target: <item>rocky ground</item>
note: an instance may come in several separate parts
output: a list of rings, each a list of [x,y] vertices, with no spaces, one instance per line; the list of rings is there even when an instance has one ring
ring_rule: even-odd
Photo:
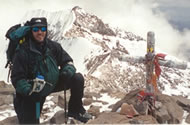
[[[89,122],[85,124],[144,124],[158,124],[169,123],[169,124],[190,123],[190,100],[187,99],[181,96],[171,96],[165,95],[158,93],[155,96],[156,101],[155,102],[154,112],[148,112],[148,104],[146,100],[141,103],[138,102],[137,95],[141,91],[137,89],[129,92],[129,93],[114,92],[110,90],[103,90],[99,93],[91,92],[85,92],[84,98],[83,102],[85,107],[88,107],[88,112],[93,115],[93,119],[88,121]],[[58,93],[55,93],[51,95],[52,98],[47,100],[53,102],[50,109],[46,105],[42,112],[41,118],[43,122],[41,123],[60,124],[64,124],[64,95],[63,91]],[[1,100],[0,105],[0,111],[3,111],[9,109],[14,111],[12,103],[13,95],[14,89],[10,86],[1,81],[0,92],[0,96]],[[17,124],[18,122],[16,116],[10,116],[1,121],[0,124],[4,125],[5,124]],[[101,96],[106,93],[112,98],[117,98],[118,100],[116,104],[110,105],[109,100],[100,100]],[[45,115],[49,113],[57,106],[61,107],[61,110],[57,111],[49,120],[47,115]],[[81,122],[71,119],[67,122],[74,124],[78,124]],[[100,109],[105,105],[108,105],[108,110],[104,110]],[[69,92],[67,92],[67,101],[69,97]],[[102,104],[97,107],[97,103]]]

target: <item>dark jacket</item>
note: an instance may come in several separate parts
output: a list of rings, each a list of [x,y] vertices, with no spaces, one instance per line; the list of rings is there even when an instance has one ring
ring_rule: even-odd
[[[16,90],[16,92],[26,97],[26,93],[24,88],[29,87],[31,88],[33,82],[31,82],[37,75],[38,74],[43,75],[46,82],[50,84],[45,85],[44,89],[40,92],[40,96],[46,96],[52,92],[59,79],[59,69],[60,69],[65,66],[68,62],[73,61],[72,59],[64,49],[63,51],[63,49],[59,43],[46,39],[43,46],[41,45],[36,44],[35,42],[30,39],[27,40],[27,41],[20,45],[16,52],[13,63],[13,67],[11,77],[12,83]]]

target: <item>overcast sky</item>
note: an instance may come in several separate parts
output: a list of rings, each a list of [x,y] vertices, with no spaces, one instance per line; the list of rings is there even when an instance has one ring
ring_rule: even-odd
[[[55,11],[67,9],[70,9],[75,6],[80,6],[86,11],[99,17],[106,23],[110,24],[112,26],[121,28],[146,38],[146,33],[149,31],[154,31],[156,35],[156,45],[165,51],[171,54],[175,55],[180,54],[181,51],[179,46],[183,44],[185,52],[181,55],[184,55],[188,52],[190,47],[189,43],[190,43],[189,39],[190,31],[189,33],[190,25],[190,0],[175,0],[177,1],[171,0],[0,0],[0,17],[1,15],[0,24],[0,30],[1,30],[0,34],[1,40],[7,28],[13,25],[20,22],[26,12],[31,10],[38,9],[43,9],[49,11]]]

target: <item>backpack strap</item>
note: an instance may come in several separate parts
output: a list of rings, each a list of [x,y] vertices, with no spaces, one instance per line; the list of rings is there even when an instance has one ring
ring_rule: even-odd
[[[7,67],[9,65],[9,69],[7,78],[7,82],[9,82],[10,74],[12,70],[13,65],[10,61],[9,63],[7,61]]]

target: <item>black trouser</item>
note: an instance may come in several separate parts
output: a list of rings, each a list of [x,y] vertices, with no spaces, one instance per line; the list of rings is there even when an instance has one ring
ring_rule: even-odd
[[[54,92],[63,91],[66,84],[66,89],[71,89],[71,96],[69,102],[68,108],[69,112],[79,113],[82,110],[84,110],[82,105],[82,101],[84,86],[84,79],[81,73],[75,73],[75,75],[69,80],[65,80],[61,78],[55,88]],[[30,96],[24,97],[18,94],[17,94],[15,99],[14,97],[14,107],[17,114],[18,119],[20,124],[37,124],[39,123],[39,119],[36,119],[36,102],[39,101],[40,103],[40,112],[41,112],[43,105],[45,101],[45,97],[36,100],[36,97],[32,96]]]
[[[59,83],[56,87],[54,91],[54,92],[63,91],[65,87],[66,91],[68,89],[70,89],[71,93],[71,94],[68,106],[68,110],[69,112],[78,113],[82,111],[80,110],[84,111],[84,109],[82,105],[83,105],[82,102],[84,87],[84,77],[79,73],[75,73],[75,75],[69,80],[64,78],[60,78]]]
[[[20,124],[39,124],[39,119],[36,118],[36,102],[40,102],[40,114],[42,109],[42,108],[45,101],[45,97],[44,97],[40,99],[38,99],[34,96],[30,96],[24,97],[18,94],[16,94],[16,97],[14,99],[13,104],[14,102],[14,107],[17,114],[17,118],[18,118]]]

